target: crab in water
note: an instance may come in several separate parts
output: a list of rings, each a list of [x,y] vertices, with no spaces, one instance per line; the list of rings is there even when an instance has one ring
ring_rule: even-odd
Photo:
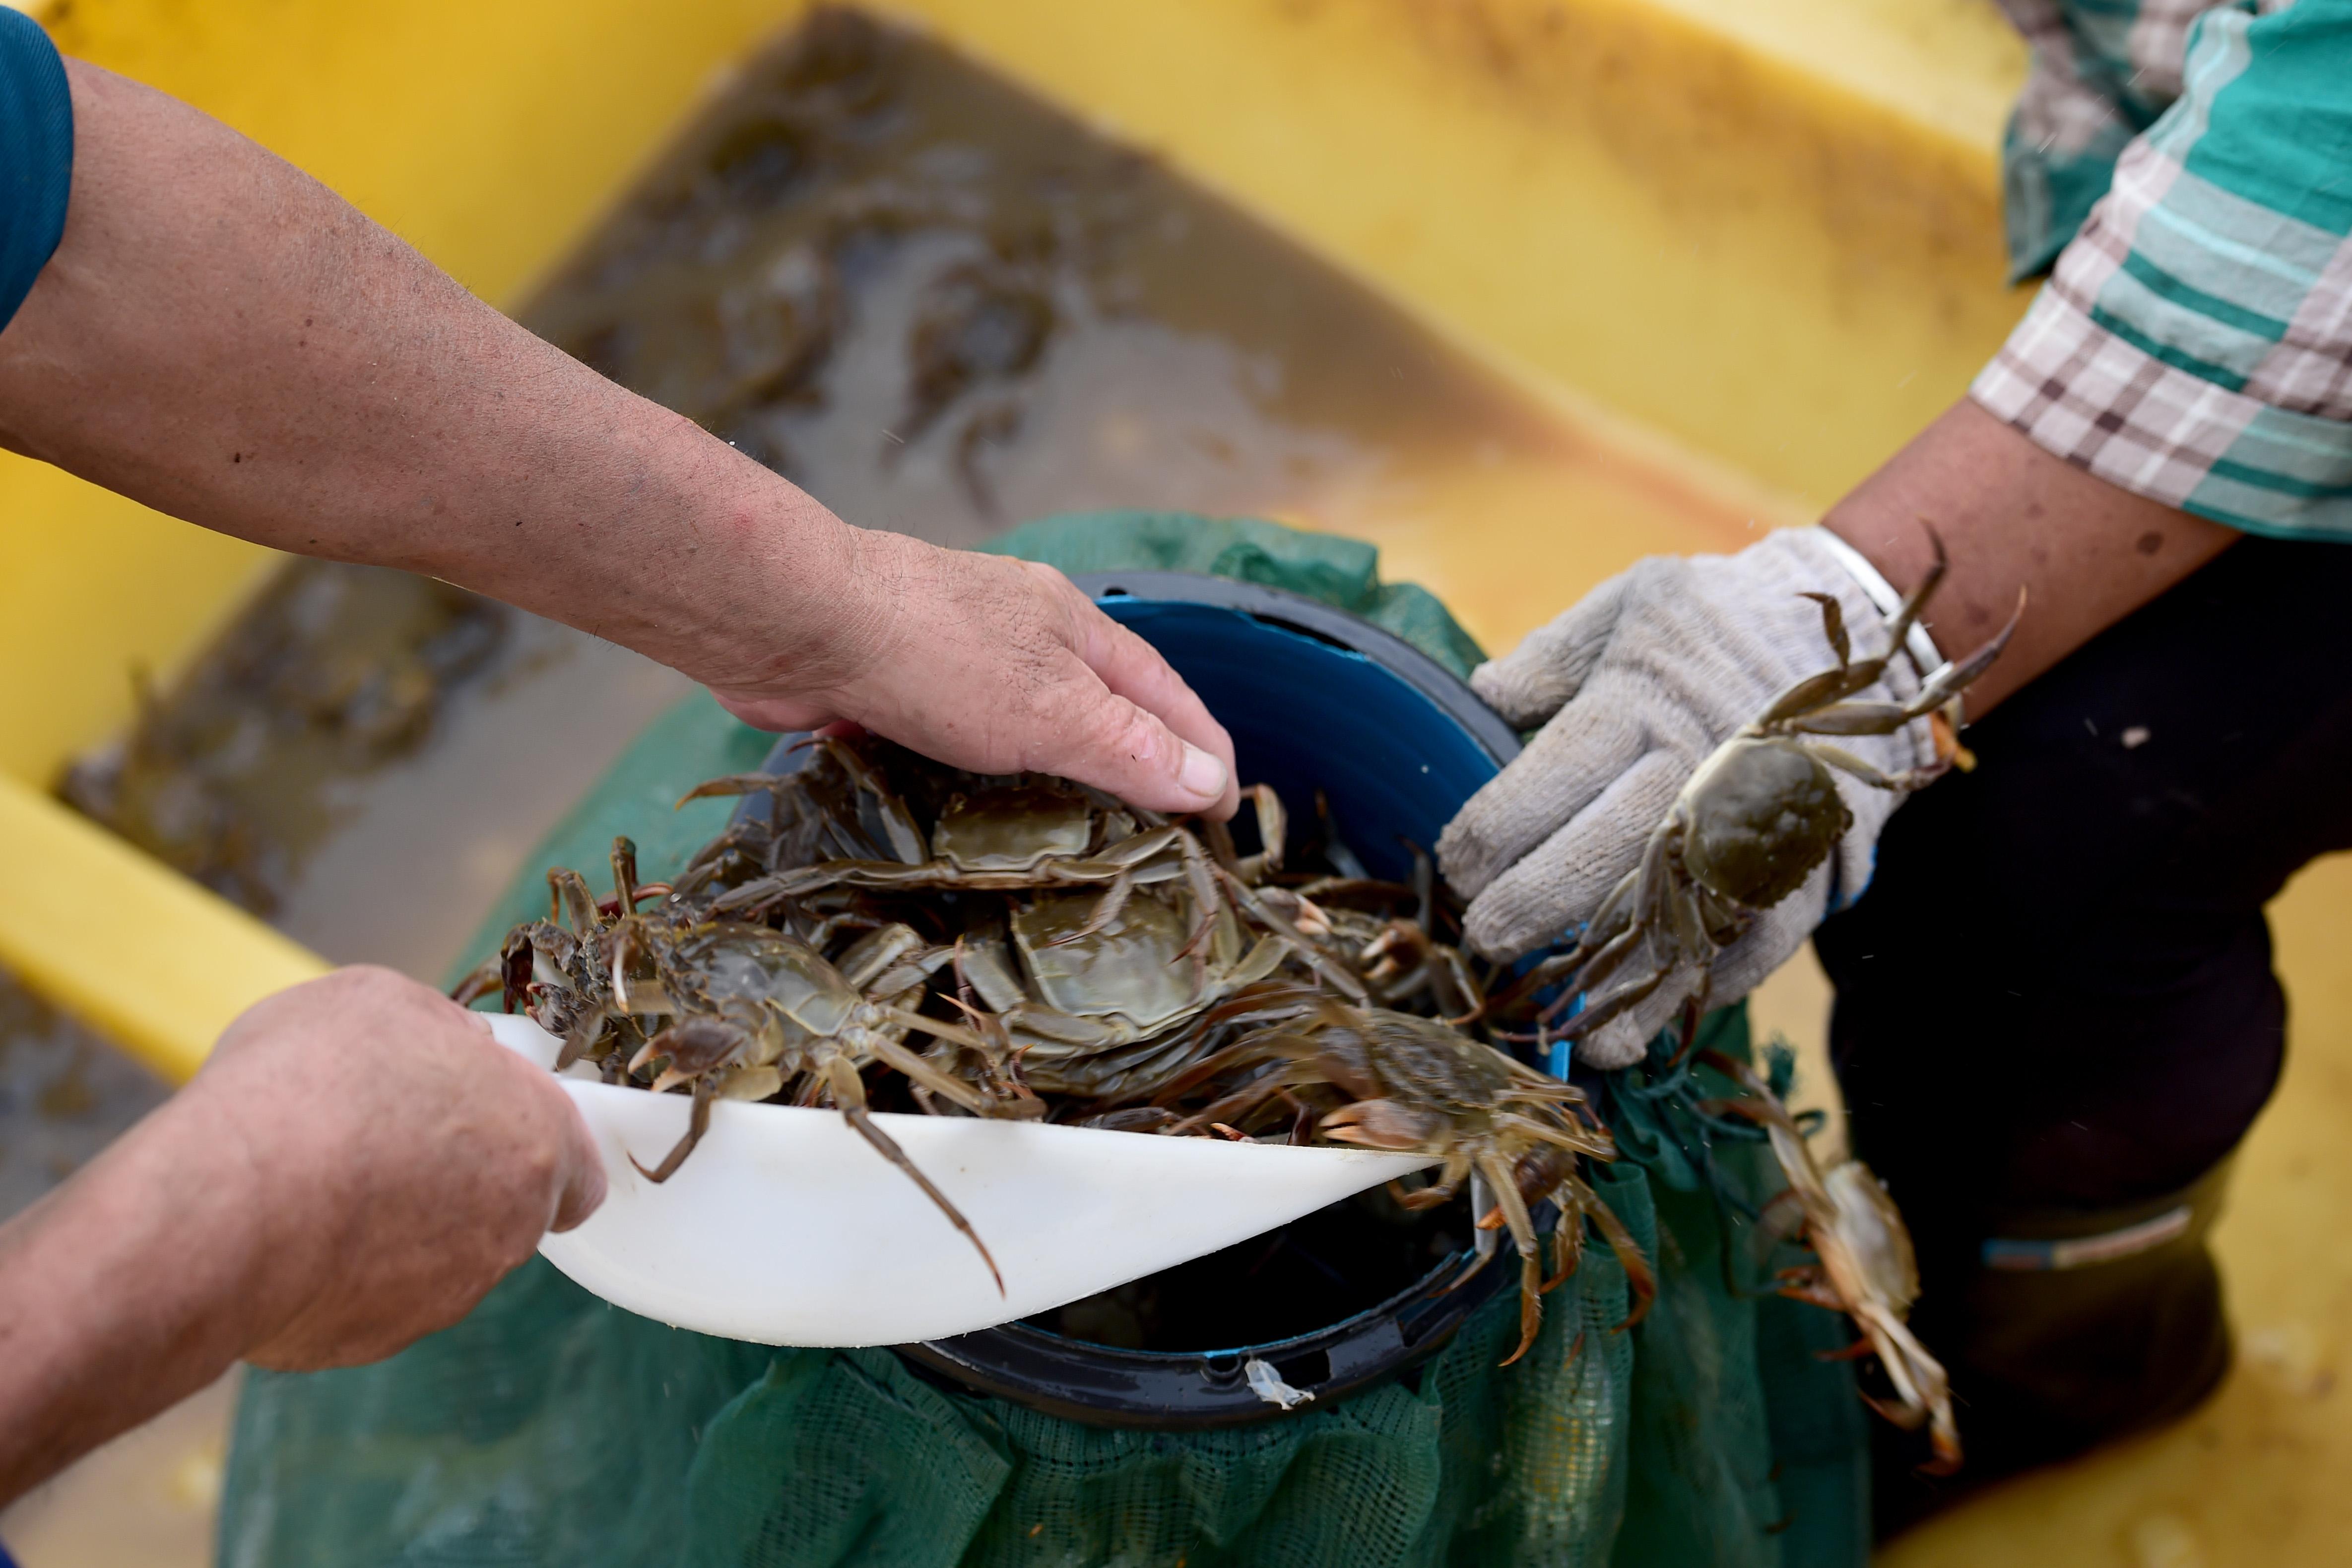
[[[1922,787],[1964,759],[1955,738],[1956,700],[1999,657],[2022,617],[2023,599],[2003,629],[1964,660],[1937,668],[1908,703],[1849,700],[1878,680],[1948,568],[1941,542],[1930,529],[1934,563],[1885,628],[1887,654],[1856,661],[1836,599],[1815,594],[1835,667],[1793,684],[1698,765],[1653,833],[1639,863],[1602,901],[1570,952],[1545,962],[1513,988],[1515,994],[1570,974],[1570,989],[1545,1012],[1549,1039],[1580,1039],[1674,982],[1682,985],[1686,1039],[1706,1005],[1710,972],[1718,954],[1746,931],[1757,915],[1795,892],[1830,855],[1853,822],[1831,769],[1881,789],[1905,793]],[[1929,765],[1890,774],[1819,736],[1890,734],[1924,717],[1934,726],[1937,755]],[[1550,1020],[1580,995],[1586,1005],[1559,1025]]]
[[[1578,1173],[1577,1155],[1612,1160],[1616,1146],[1604,1127],[1585,1114],[1586,1095],[1437,1019],[1347,1004],[1294,990],[1294,1016],[1253,1033],[1202,1062],[1170,1089],[1171,1097],[1216,1077],[1263,1063],[1271,1065],[1167,1131],[1227,1126],[1240,1132],[1259,1112],[1302,1107],[1302,1097],[1327,1086],[1343,1100],[1313,1124],[1321,1139],[1360,1147],[1423,1154],[1443,1162],[1433,1184],[1399,1195],[1405,1207],[1421,1210],[1450,1200],[1474,1175],[1493,1200],[1498,1223],[1508,1229],[1521,1261],[1520,1341],[1506,1365],[1527,1353],[1540,1325],[1540,1295],[1573,1272],[1587,1219],[1601,1233],[1626,1272],[1634,1305],[1622,1329],[1638,1321],[1654,1295],[1654,1277],[1630,1232]],[[1564,1218],[1556,1234],[1559,1268],[1547,1279],[1532,1209],[1548,1199],[1556,1202]]]
[[[1849,1315],[1864,1337],[1855,1348],[1875,1353],[1895,1393],[1892,1402],[1864,1395],[1874,1409],[1906,1430],[1928,1427],[1935,1458],[1922,1468],[1934,1475],[1958,1470],[1962,1456],[1946,1371],[1911,1332],[1906,1321],[1920,1289],[1915,1255],[1906,1227],[1884,1184],[1862,1162],[1848,1158],[1823,1171],[1815,1160],[1800,1126],[1759,1074],[1745,1063],[1709,1050],[1702,1058],[1740,1084],[1747,1095],[1721,1102],[1720,1109],[1744,1115],[1763,1128],[1790,1188],[1783,1197],[1794,1205],[1794,1228],[1819,1260],[1815,1265],[1782,1271],[1780,1293]]]

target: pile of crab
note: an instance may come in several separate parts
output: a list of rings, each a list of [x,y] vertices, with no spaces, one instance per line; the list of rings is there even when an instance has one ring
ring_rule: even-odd
[[[688,1131],[646,1178],[663,1182],[691,1154],[718,1098],[835,1108],[988,1256],[982,1238],[869,1114],[876,1110],[1026,1120],[1132,1131],[1413,1151],[1441,1162],[1432,1180],[1398,1195],[1412,1209],[1445,1204],[1473,1182],[1522,1259],[1522,1353],[1539,1324],[1539,1295],[1573,1272],[1589,1226],[1612,1247],[1633,1283],[1636,1317],[1651,1295],[1651,1273],[1629,1233],[1581,1177],[1581,1159],[1612,1159],[1614,1145],[1580,1089],[1528,1066],[1487,1039],[1534,1005],[1454,945],[1458,910],[1418,851],[1411,882],[1374,879],[1338,835],[1321,799],[1307,854],[1288,856],[1286,811],[1269,787],[1246,793],[1256,845],[1243,854],[1222,822],[1169,819],[1062,779],[964,774],[868,735],[811,739],[792,771],[713,779],[686,797],[747,796],[731,823],[669,883],[640,883],[630,840],[613,845],[611,896],[600,899],[577,870],[551,869],[550,916],[518,928],[459,999],[496,991],[563,1041],[559,1069],[591,1061],[607,1082],[692,1096]],[[1547,1269],[1537,1215],[1557,1215]]]
[[[612,1084],[691,1094],[688,1131],[646,1178],[663,1182],[690,1155],[719,1098],[833,1108],[926,1193],[996,1270],[982,1237],[871,1116],[874,1109],[1292,1143],[1329,1142],[1427,1155],[1436,1175],[1397,1196],[1408,1209],[1431,1209],[1471,1187],[1484,1229],[1508,1228],[1521,1264],[1519,1358],[1534,1342],[1543,1294],[1575,1271],[1590,1226],[1622,1263],[1638,1320],[1655,1288],[1633,1237],[1582,1178],[1582,1161],[1613,1159],[1615,1145],[1583,1089],[1527,1065],[1508,1047],[1577,1039],[1672,982],[1683,987],[1683,1051],[1691,1050],[1714,959],[1826,858],[1849,820],[1829,769],[1891,792],[1916,789],[1967,758],[1957,743],[1958,696],[1999,657],[2017,620],[1966,659],[1933,670],[1909,702],[1853,700],[1880,679],[1947,570],[1933,531],[1934,564],[1882,630],[1886,652],[1858,659],[1834,599],[1817,594],[1832,668],[1794,684],[1697,769],[1629,874],[1569,950],[1509,975],[1459,951],[1459,910],[1417,848],[1408,883],[1370,877],[1318,799],[1311,843],[1290,854],[1284,805],[1267,786],[1247,791],[1257,845],[1244,854],[1222,822],[1160,817],[1064,779],[961,773],[867,735],[825,735],[803,742],[793,771],[713,779],[685,797],[747,796],[730,824],[670,883],[640,884],[631,841],[613,845],[613,896],[600,900],[576,870],[551,870],[550,916],[518,928],[458,999],[498,992],[563,1041],[558,1070],[591,1061]],[[1718,1105],[1762,1126],[1790,1186],[1778,1206],[1817,1261],[1782,1273],[1780,1290],[1848,1313],[1894,1391],[1874,1404],[1901,1426],[1929,1428],[1939,1469],[1960,1458],[1944,1370],[1904,1325],[1918,1286],[1908,1235],[1877,1178],[1851,1159],[1822,1171],[1790,1113],[1744,1062],[1709,1063],[1746,1092]],[[1934,733],[1932,764],[1884,775],[1822,738],[1893,731],[1925,719]],[[1556,1216],[1547,1271],[1538,1215]]]

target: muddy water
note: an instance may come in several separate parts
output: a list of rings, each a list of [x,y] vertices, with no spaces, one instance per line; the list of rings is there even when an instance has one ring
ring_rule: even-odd
[[[928,42],[831,12],[741,73],[523,315],[534,329],[625,384],[698,419],[858,521],[966,544],[1011,521],[1085,507],[1158,507],[1266,515],[1351,531],[1382,544],[1392,574],[1427,582],[1482,638],[1507,643],[1598,576],[1648,551],[1736,545],[1751,521],[1592,426],[1531,400],[1338,272],[1187,181]]]
[[[1391,574],[1426,582],[1490,645],[1500,647],[1641,552],[1735,546],[1754,523],[1594,427],[1531,403],[1360,287],[1178,176],[927,42],[833,12],[744,68],[521,314],[530,326],[615,378],[703,423],[857,521],[967,545],[1017,520],[1075,509],[1130,506],[1270,515],[1375,539]],[[155,697],[138,731],[61,785],[82,806],[336,960],[372,960],[437,978],[546,828],[649,718],[689,689],[671,672],[564,628],[387,572],[295,565],[199,665]],[[163,1097],[163,1087],[0,982],[0,1213],[35,1197]],[[218,1446],[220,1400],[90,1463],[0,1521],[27,1565],[131,1559],[101,1544],[121,1497],[169,1498],[140,1519],[136,1561],[202,1562],[206,1551],[203,1456]]]
[[[1145,157],[1085,132],[1061,114],[929,45],[833,13],[769,58],[754,63],[524,314],[530,326],[626,384],[698,420],[860,522],[911,528],[943,542],[974,543],[1005,521],[1084,507],[1278,508],[1373,479],[1401,438],[1548,446],[1558,433],[1503,389],[1347,283]]]

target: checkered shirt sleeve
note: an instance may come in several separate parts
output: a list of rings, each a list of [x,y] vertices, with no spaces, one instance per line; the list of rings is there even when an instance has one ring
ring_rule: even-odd
[[[2291,6],[2230,5],[2206,11],[2186,28],[2179,95],[2158,120],[2121,149],[2112,179],[2020,326],[1970,389],[1976,401],[2049,450],[2123,488],[2252,532],[2352,540],[2352,0],[2299,0]]]

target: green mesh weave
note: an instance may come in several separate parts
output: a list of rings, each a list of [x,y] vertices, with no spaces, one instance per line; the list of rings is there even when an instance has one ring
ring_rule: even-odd
[[[503,1282],[463,1323],[375,1366],[309,1375],[250,1373],[238,1413],[220,1527],[223,1568],[366,1564],[929,1568],[1104,1564],[1363,1568],[1440,1563],[1857,1568],[1866,1557],[1865,1444],[1850,1372],[1814,1357],[1843,1342],[1835,1319],[1759,1293],[1737,1215],[1776,1187],[1751,1143],[1698,1163],[1632,1099],[1627,1157],[1593,1180],[1660,1268],[1661,1295],[1646,1323],[1622,1335],[1626,1279],[1604,1247],[1548,1300],[1544,1333],[1520,1363],[1497,1367],[1516,1338],[1516,1305],[1507,1290],[1428,1363],[1344,1400],[1234,1430],[1174,1435],[1087,1427],[926,1382],[888,1351],[776,1350],[679,1331],[608,1306],[536,1259]],[[1422,589],[1380,584],[1370,546],[1261,522],[1119,512],[1030,524],[996,546],[1070,570],[1211,570],[1319,596],[1394,630],[1459,671],[1479,658],[1476,646]],[[653,724],[539,850],[473,946],[479,952],[543,906],[545,865],[600,866],[616,831],[636,838],[646,878],[665,878],[722,823],[729,802],[667,809],[694,781],[754,766],[772,743],[698,696]],[[1709,1019],[1709,1044],[1747,1054],[1744,1009]]]

